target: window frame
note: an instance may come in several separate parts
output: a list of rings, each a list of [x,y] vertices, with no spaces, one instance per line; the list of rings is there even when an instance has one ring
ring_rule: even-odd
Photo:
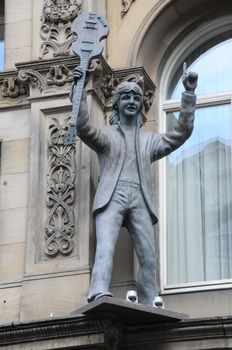
[[[228,15],[212,21],[198,28],[185,38],[176,48],[169,57],[166,62],[160,81],[159,102],[159,128],[160,132],[166,132],[166,112],[174,112],[178,110],[180,105],[180,100],[170,100],[166,99],[169,85],[176,69],[186,57],[198,47],[215,36],[221,34],[226,33],[232,30],[232,15]],[[160,276],[161,294],[169,294],[198,291],[232,288],[232,279],[205,281],[181,283],[173,285],[167,285],[167,243],[166,210],[166,158],[160,160],[159,167],[159,194],[160,228],[159,227],[160,235],[159,245],[160,251]],[[227,92],[206,94],[197,97],[197,107],[207,107],[225,104],[230,104],[231,116],[232,119],[232,90]]]

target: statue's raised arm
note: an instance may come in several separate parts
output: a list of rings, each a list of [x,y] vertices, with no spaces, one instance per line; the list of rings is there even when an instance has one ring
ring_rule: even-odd
[[[175,150],[179,147],[190,137],[193,130],[194,124],[194,116],[196,105],[196,99],[195,90],[197,86],[198,74],[194,72],[187,72],[187,66],[184,62],[183,69],[182,82],[185,90],[182,94],[181,99],[180,110],[178,119],[176,124],[174,128],[164,133],[154,133],[152,138],[151,157],[152,161],[155,161],[169,154]]]
[[[81,97],[79,102],[79,106],[78,115],[75,122],[75,129],[76,135],[92,149],[98,153],[102,151],[106,147],[107,143],[107,135],[105,135],[99,127],[95,127],[90,121],[87,104],[87,94],[84,88],[82,91]],[[73,72],[73,82],[70,93],[70,99],[73,104],[73,98],[76,94],[76,90],[78,89],[78,84],[80,79],[83,79],[83,71],[81,67],[77,66]],[[88,76],[89,75],[85,76],[84,86],[85,87],[88,81]]]

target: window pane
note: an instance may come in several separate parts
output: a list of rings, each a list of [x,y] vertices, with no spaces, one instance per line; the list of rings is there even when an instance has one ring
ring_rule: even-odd
[[[232,196],[231,131],[231,109],[230,104],[197,109],[195,125],[193,133],[189,140],[180,148],[166,158],[167,178],[167,268],[168,284],[175,284],[187,282],[208,281],[232,278]],[[167,125],[168,129],[172,128],[178,113],[167,113]]]
[[[0,70],[1,72],[4,68],[4,41],[0,41]]]
[[[223,92],[228,91],[232,91],[232,39],[229,39],[215,46],[203,54],[200,55],[200,48],[198,57],[190,66],[187,70],[197,72],[199,76],[199,80],[198,85],[196,92],[198,95],[212,93]],[[175,84],[175,76],[172,83],[174,84],[169,93],[169,99],[179,99],[183,90],[181,79]],[[197,49],[192,55],[197,56]],[[180,69],[176,74],[180,73]]]

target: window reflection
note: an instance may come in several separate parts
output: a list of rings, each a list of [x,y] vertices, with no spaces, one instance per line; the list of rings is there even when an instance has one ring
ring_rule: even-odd
[[[196,91],[197,95],[213,93],[231,91],[232,89],[232,39],[229,39],[213,47],[206,52],[200,55],[200,51],[203,50],[197,49],[194,53],[190,54],[194,56],[199,56],[189,67],[188,70],[194,71],[199,74],[199,81],[198,86]],[[171,87],[168,98],[171,99],[179,99],[183,90],[181,79],[176,76],[180,74],[180,68],[174,77],[171,86],[178,78],[178,82]],[[199,54],[197,55],[198,51],[199,50]]]
[[[232,278],[232,175],[231,152],[231,125],[230,104],[197,109],[195,126],[192,136],[183,146],[167,157],[166,167],[167,171],[167,229],[168,283],[173,284],[189,282],[216,280]],[[172,128],[177,117],[177,113],[167,113],[167,125],[168,129]]]
[[[0,70],[1,72],[4,68],[4,41],[0,41]]]
[[[186,154],[187,158],[192,153],[201,151],[205,147],[216,140],[220,141],[219,142],[229,146],[231,145],[231,107],[228,103],[227,105],[222,105],[210,107],[200,108],[196,109],[195,116],[194,129],[192,134],[190,138],[178,149],[172,153],[168,157],[168,161],[172,163],[177,163],[184,158]],[[177,111],[172,113],[167,113],[167,130],[171,130],[174,126],[177,120],[178,116]]]

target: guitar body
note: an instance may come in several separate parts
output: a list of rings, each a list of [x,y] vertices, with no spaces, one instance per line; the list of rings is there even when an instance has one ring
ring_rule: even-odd
[[[93,12],[90,13],[86,12],[82,12],[76,19],[73,23],[72,27],[72,31],[77,35],[77,39],[72,45],[72,49],[74,53],[80,57],[80,67],[83,72],[82,78],[78,80],[77,84],[73,98],[73,105],[71,117],[71,122],[68,131],[67,135],[64,142],[66,145],[76,143],[76,122],[78,115],[80,103],[86,75],[86,71],[88,67],[90,60],[99,56],[103,52],[103,47],[101,43],[100,43],[102,39],[106,38],[109,32],[109,28],[107,23],[105,19]]]

